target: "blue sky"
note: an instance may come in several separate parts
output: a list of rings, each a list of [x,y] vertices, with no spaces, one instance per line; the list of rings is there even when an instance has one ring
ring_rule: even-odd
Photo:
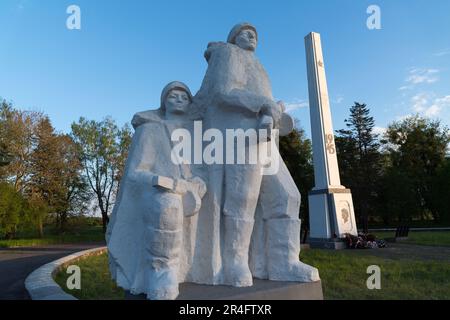
[[[275,97],[286,102],[293,115],[300,119],[302,126],[309,132],[309,117],[304,42],[303,38],[310,31],[321,32],[334,125],[335,129],[343,128],[349,107],[356,101],[369,104],[379,130],[391,122],[417,112],[425,116],[442,119],[443,123],[450,126],[450,0],[393,0],[245,1],[229,0],[225,1],[79,0],[0,0],[0,97],[13,102],[18,108],[45,111],[59,131],[69,132],[71,123],[81,116],[98,120],[110,114],[120,125],[130,120],[135,112],[158,107],[161,88],[171,80],[180,80],[188,84],[193,92],[198,91],[206,69],[203,53],[209,41],[225,40],[230,29],[236,22],[249,21],[257,27],[259,35],[257,54],[270,76]],[[367,6],[377,4],[381,10],[381,30],[369,30],[366,26]],[[66,29],[67,7],[76,3],[81,9],[81,30]]]

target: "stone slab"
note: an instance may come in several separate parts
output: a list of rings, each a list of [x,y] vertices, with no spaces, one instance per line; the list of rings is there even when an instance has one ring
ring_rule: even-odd
[[[347,248],[346,244],[342,241],[335,241],[332,239],[324,239],[310,238],[308,241],[310,245],[311,248],[316,249],[325,249],[340,250],[345,249]]]
[[[305,283],[291,282],[284,282],[254,279],[254,285],[251,287],[244,287],[240,288],[229,286],[217,285],[219,286],[202,285],[191,283],[184,283],[180,284],[180,293],[177,300],[323,300],[323,294],[321,281]],[[131,300],[142,300],[146,299],[145,295],[133,295],[126,293],[126,299]]]
[[[77,300],[75,297],[63,291],[55,281],[54,282],[53,276],[62,266],[70,262],[74,262],[79,259],[94,255],[98,255],[106,251],[106,246],[83,251],[70,255],[46,264],[35,270],[29,274],[25,281],[25,287],[32,300]]]

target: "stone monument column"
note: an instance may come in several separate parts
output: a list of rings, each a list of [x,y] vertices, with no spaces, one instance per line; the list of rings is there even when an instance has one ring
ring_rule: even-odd
[[[315,247],[322,247],[336,249],[344,247],[344,243],[338,240],[348,233],[357,235],[357,230],[352,199],[351,191],[341,185],[329,102],[320,34],[312,32],[305,37],[308,81],[313,157],[315,181],[315,186],[309,194],[310,246]]]

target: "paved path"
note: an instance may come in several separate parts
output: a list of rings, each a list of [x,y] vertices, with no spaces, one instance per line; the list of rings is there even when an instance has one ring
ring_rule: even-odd
[[[24,285],[25,279],[32,271],[45,264],[75,252],[91,249],[97,247],[105,245],[101,243],[90,244],[75,244],[53,245],[34,247],[0,249],[0,300],[25,299],[30,299]]]
[[[409,231],[420,232],[439,231],[450,231],[450,227],[433,227],[431,228],[410,228]],[[390,231],[394,232],[398,229],[396,228],[372,228],[367,230],[370,232],[385,231]],[[361,232],[363,231],[361,230],[360,230]]]
[[[387,243],[387,248],[376,249],[372,249],[362,250],[366,253],[370,255],[375,255],[383,258],[397,260],[402,259],[406,259],[428,261],[439,261],[444,262],[448,261],[450,264],[450,246],[431,246],[403,243]]]

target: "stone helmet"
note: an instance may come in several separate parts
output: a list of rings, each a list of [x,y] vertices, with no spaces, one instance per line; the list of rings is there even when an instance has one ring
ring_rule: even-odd
[[[187,85],[182,82],[177,81],[173,81],[166,85],[162,91],[161,96],[161,101],[160,110],[165,113],[165,101],[171,90],[181,90],[186,92],[191,102],[192,102],[192,95]]]
[[[256,36],[256,40],[258,39],[258,35],[255,27],[249,23],[245,22],[237,24],[233,27],[228,36],[227,41],[228,43],[235,44],[235,40],[236,38],[242,30],[250,29],[250,30],[254,31]]]

